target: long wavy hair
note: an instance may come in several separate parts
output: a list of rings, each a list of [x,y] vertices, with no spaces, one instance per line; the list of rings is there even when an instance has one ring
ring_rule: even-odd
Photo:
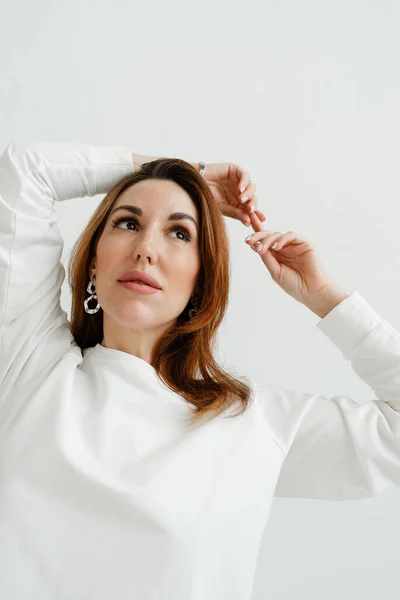
[[[227,309],[230,283],[228,238],[224,219],[207,183],[189,162],[175,158],[161,158],[142,165],[139,169],[123,178],[112,187],[98,206],[87,225],[73,247],[68,269],[68,282],[72,293],[71,330],[77,345],[83,350],[103,341],[103,308],[91,315],[84,310],[84,301],[87,296],[90,266],[96,255],[97,246],[109,216],[119,195],[127,188],[147,179],[172,180],[187,192],[199,210],[199,236],[200,268],[196,284],[197,314],[190,319],[188,312],[192,307],[190,301],[175,323],[156,343],[152,355],[151,364],[164,384],[187,400],[195,408],[188,422],[193,425],[203,417],[210,417],[218,415],[237,401],[241,401],[241,409],[231,417],[242,415],[252,398],[252,391],[245,378],[231,375],[219,366],[213,356],[216,334]]]

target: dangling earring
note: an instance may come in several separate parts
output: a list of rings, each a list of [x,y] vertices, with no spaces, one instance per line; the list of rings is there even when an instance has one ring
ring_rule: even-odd
[[[193,297],[192,296],[191,301],[193,308],[192,307],[189,311],[189,318],[191,319],[196,316],[196,315],[198,311],[196,299]]]
[[[100,308],[100,306],[99,301],[94,309],[89,309],[88,306],[89,302],[93,299],[98,301],[97,296],[95,292],[96,291],[95,284],[95,274],[93,277],[90,281],[87,287],[87,292],[92,295],[84,301],[84,305],[85,311],[89,314],[94,314],[98,312]]]

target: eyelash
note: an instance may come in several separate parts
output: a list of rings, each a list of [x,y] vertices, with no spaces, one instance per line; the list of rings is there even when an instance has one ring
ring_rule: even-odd
[[[181,240],[186,242],[187,243],[191,241],[192,237],[188,230],[185,227],[176,225],[170,228],[171,231],[179,231],[185,234],[185,240]],[[112,222],[112,227],[115,228],[121,223],[124,222],[131,222],[135,224],[136,227],[138,225],[137,224],[136,220],[129,217],[121,217]]]

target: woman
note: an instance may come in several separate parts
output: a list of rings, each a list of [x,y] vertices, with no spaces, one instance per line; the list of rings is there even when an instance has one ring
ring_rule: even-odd
[[[125,148],[46,143],[9,145],[0,158],[0,330],[1,334],[0,393],[0,597],[10,600],[126,600],[248,600],[251,596],[259,546],[274,495],[339,500],[372,497],[400,484],[400,334],[356,292],[347,295],[325,272],[310,243],[294,232],[264,231],[254,189],[247,172],[233,164],[210,164],[200,176],[200,164],[135,155]],[[252,224],[254,232],[246,241],[260,256],[276,284],[320,317],[318,328],[333,342],[361,379],[373,389],[377,397],[360,405],[347,396],[328,397],[257,385],[224,372],[213,359],[212,345],[227,305],[229,284],[228,244],[222,214]],[[60,290],[66,273],[60,261],[63,245],[54,208],[54,202],[106,193],[74,248],[69,270],[72,299],[71,323],[60,306]]]

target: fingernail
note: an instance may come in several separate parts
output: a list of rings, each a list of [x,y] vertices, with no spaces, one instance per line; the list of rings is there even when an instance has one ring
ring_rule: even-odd
[[[245,187],[244,183],[240,189],[240,192],[243,193],[245,189],[246,185]]]
[[[244,196],[241,200],[241,203],[243,203],[247,201],[248,200],[248,196]]]
[[[246,242],[250,240],[253,236],[253,234],[251,234],[245,238],[245,240]]]
[[[256,206],[252,205],[250,210],[250,214],[254,213],[255,211],[255,207]]]
[[[276,248],[278,244],[278,242],[276,242],[272,245],[272,249]]]
[[[259,252],[260,252],[263,246],[261,242],[258,242],[252,247],[254,251],[258,253]]]

